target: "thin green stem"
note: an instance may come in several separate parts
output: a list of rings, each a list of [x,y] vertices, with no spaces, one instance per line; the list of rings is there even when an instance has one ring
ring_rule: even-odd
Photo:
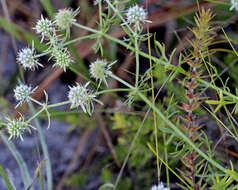
[[[107,93],[118,92],[124,91],[125,92],[131,91],[131,89],[125,88],[119,88],[115,89],[110,89],[102,90],[98,92],[95,93],[95,95],[99,95]]]
[[[100,31],[102,31],[103,27],[102,13],[102,0],[99,0],[98,7],[99,5],[99,16],[100,24],[99,22],[100,26]]]
[[[29,97],[31,101],[36,103],[37,104],[41,106],[42,106],[44,105],[40,102],[31,97]]]
[[[46,109],[44,107],[37,112],[31,117],[25,122],[28,123],[29,123],[34,119],[41,113]]]
[[[53,104],[48,105],[47,108],[52,108],[60,106],[69,104],[71,102],[69,101],[63,101],[65,102],[61,102]]]
[[[45,138],[38,119],[36,118],[34,119],[35,123],[35,124],[37,128],[39,136],[42,149],[44,157],[47,161],[46,162],[46,168],[47,184],[47,189],[49,190],[53,190],[53,186],[52,173],[51,163],[47,146]],[[33,115],[34,114],[35,116],[36,112],[35,109],[32,103],[30,102],[28,102],[30,109]]]
[[[206,81],[201,79],[197,79],[199,82],[203,84],[207,87],[209,87],[219,92],[222,91],[223,93],[224,94],[236,100],[238,100],[238,97],[229,92],[222,89],[213,85]]]
[[[148,37],[147,42],[148,40],[148,49],[150,57],[149,59],[150,69],[151,88],[152,97],[152,101],[153,105],[155,105],[155,101],[154,84],[153,76],[153,72],[152,68],[153,70],[151,55],[151,45],[150,41],[149,28],[147,28]],[[155,133],[155,139],[156,149],[156,153],[157,155],[159,154],[158,145],[158,134],[157,119],[155,111],[153,110],[154,129]],[[160,172],[159,161],[159,157],[157,156],[156,157],[157,173],[158,181],[160,181]],[[167,150],[165,145],[164,148],[165,151],[166,149],[165,155],[167,154]],[[168,169],[166,167],[166,175]],[[164,134],[163,132],[163,136],[164,138]]]
[[[117,9],[113,6],[109,0],[105,0],[110,7],[121,20],[123,23],[123,24],[127,26],[127,27],[134,36],[135,33],[131,27],[129,25],[127,21],[126,21],[118,10],[119,9]]]
[[[25,162],[20,153],[15,146],[11,140],[10,142],[6,136],[5,136],[3,132],[0,131],[0,134],[1,138],[8,148],[17,162],[18,166],[19,166],[23,181],[25,189],[31,184],[32,180],[30,176],[26,162]],[[29,189],[32,190],[33,190],[33,188]]]
[[[64,47],[66,46],[82,40],[89,39],[93,39],[97,37],[97,35],[95,34],[92,34],[88,35],[76,38],[67,42],[63,43],[60,47]],[[46,51],[42,53],[35,56],[35,58],[38,58],[49,54],[53,51],[51,50],[47,50],[49,51]]]
[[[195,145],[181,130],[170,121],[164,115],[147,97],[139,91],[137,91],[138,96],[153,109],[164,122],[179,136],[189,145],[199,154],[214,166],[222,171],[226,173],[226,169],[218,163],[212,159],[210,158]],[[118,77],[113,74],[111,74],[111,77],[119,81],[119,82],[123,81],[123,85],[124,84],[128,87],[134,89],[134,87],[130,85],[130,84],[125,81],[124,81]]]
[[[139,58],[139,50],[138,39],[138,35],[136,35],[135,38],[135,47],[136,61],[136,80],[135,87],[137,88],[138,87],[139,79],[139,71],[140,67]]]

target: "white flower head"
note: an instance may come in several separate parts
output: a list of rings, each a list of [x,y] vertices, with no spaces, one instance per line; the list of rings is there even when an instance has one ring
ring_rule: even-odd
[[[107,83],[106,79],[111,73],[110,68],[111,70],[111,67],[116,61],[109,64],[106,60],[97,59],[96,61],[91,63],[90,66],[90,71],[91,77],[97,79],[95,80],[99,80],[99,87],[102,81],[107,85]]]
[[[66,36],[70,35],[70,28],[72,25],[72,24],[76,22],[75,16],[76,17],[79,13],[79,7],[78,9],[74,11],[71,9],[62,9],[57,12],[55,16],[55,22],[59,29],[62,30],[66,30]]]
[[[53,66],[57,66],[63,68],[64,70],[65,72],[66,70],[66,68],[69,67],[70,63],[74,62],[73,61],[70,56],[70,54],[68,50],[66,49],[68,48],[63,48],[61,49],[57,49],[53,50],[52,57],[54,57],[54,60],[55,62]]]
[[[146,20],[147,16],[147,12],[146,11],[143,7],[138,7],[140,6],[136,5],[135,6],[128,9],[126,14],[127,18],[127,22],[130,24],[134,24],[135,28],[138,30],[140,30],[140,24],[142,23],[149,22],[149,23],[152,21]]]
[[[162,182],[157,186],[158,185],[153,185],[151,188],[151,190],[170,190],[170,188],[164,187],[163,183]]]
[[[26,122],[25,122],[23,117],[18,117],[20,118],[14,119],[6,118],[7,122],[6,124],[7,128],[7,130],[10,136],[9,135],[9,140],[13,138],[21,138],[19,139],[23,140],[23,136],[22,138],[23,132],[27,129],[30,133],[30,128],[28,127],[34,128],[32,129],[36,129],[34,127],[30,125]]]
[[[230,1],[232,5],[230,8],[230,11],[234,9],[235,8],[237,12],[238,10],[238,0],[232,0]]]
[[[34,47],[30,48],[24,48],[18,52],[17,56],[17,60],[24,69],[25,69],[35,70],[39,66],[43,67],[43,65],[41,65],[38,61],[38,60],[35,56],[35,51]]]
[[[14,90],[14,96],[17,101],[19,101],[19,103],[15,106],[17,107],[23,103],[29,98],[30,94],[32,94],[37,87],[34,89],[32,89],[32,87],[22,84],[19,84]]]
[[[55,32],[54,23],[50,20],[46,18],[44,18],[41,14],[41,19],[37,21],[36,26],[32,29],[35,29],[37,34],[40,34],[42,38],[41,37],[41,42],[43,41],[45,37],[49,39],[50,37],[55,35]]]
[[[84,112],[89,114],[90,115],[91,115],[94,109],[93,101],[99,102],[96,98],[95,99],[96,95],[90,91],[87,87],[89,84],[89,82],[83,86],[79,84],[76,85],[78,86],[69,87],[70,89],[68,96],[68,98],[71,104],[71,108],[79,107],[80,106]]]

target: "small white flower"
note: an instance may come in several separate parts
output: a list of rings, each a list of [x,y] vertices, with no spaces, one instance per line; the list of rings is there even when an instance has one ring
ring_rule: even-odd
[[[107,83],[106,79],[111,73],[110,68],[111,70],[111,67],[115,62],[109,64],[106,60],[102,60],[98,59],[96,61],[90,64],[90,71],[91,77],[97,79],[95,80],[99,80],[99,87],[102,81],[107,85]]]
[[[230,10],[230,11],[234,9],[235,8],[237,12],[238,10],[238,0],[231,0],[232,7],[231,5]]]
[[[60,30],[66,30],[66,35],[67,37],[70,33],[70,28],[72,25],[72,24],[76,22],[75,16],[76,17],[79,13],[79,7],[78,9],[74,11],[71,9],[62,9],[57,12],[59,13],[56,13],[55,18],[55,22],[57,26],[58,26]]]
[[[35,50],[33,46],[31,50],[30,48],[25,48],[19,51],[17,57],[17,61],[21,64],[24,69],[36,70],[34,69],[39,67],[38,66],[44,67],[38,62],[38,61],[36,57],[35,56]]]
[[[54,60],[55,62],[53,66],[58,66],[64,69],[65,72],[66,70],[66,68],[69,67],[70,63],[74,62],[73,61],[70,56],[70,54],[68,50],[66,49],[68,48],[63,48],[61,49],[57,49],[53,50],[52,57],[54,57]]]
[[[40,34],[42,36],[41,41],[42,42],[46,36],[46,38],[50,38],[50,37],[55,35],[55,30],[54,25],[52,21],[46,18],[44,18],[41,14],[41,19],[37,21],[36,26],[32,29],[35,29],[37,34]]]
[[[18,117],[20,118],[14,119],[6,118],[7,122],[7,124],[6,122],[7,130],[10,136],[9,135],[9,140],[13,138],[21,138],[19,139],[23,140],[23,136],[22,138],[23,132],[27,129],[30,133],[30,128],[28,127],[34,128],[32,129],[36,129],[34,127],[25,122],[23,117]]]
[[[146,20],[147,16],[147,13],[144,8],[140,7],[137,5],[135,5],[135,6],[128,9],[126,14],[127,18],[127,22],[130,24],[134,24],[135,28],[138,30],[140,30],[140,24],[142,23],[149,22],[149,23],[152,21]]]
[[[91,92],[87,87],[89,84],[89,82],[84,85],[86,86],[83,86],[79,84],[76,85],[78,86],[69,87],[70,89],[68,96],[68,98],[71,104],[71,108],[79,107],[80,106],[84,112],[89,114],[90,115],[91,115],[94,109],[93,101],[99,102],[95,97],[97,96]]]
[[[19,101],[19,103],[15,106],[17,107],[23,103],[29,98],[30,94],[32,94],[36,88],[34,89],[33,89],[30,87],[26,85],[22,84],[18,85],[14,90],[14,96],[17,101]]]
[[[158,185],[153,185],[151,188],[151,190],[170,190],[170,188],[164,187],[163,183],[162,182],[157,186]]]

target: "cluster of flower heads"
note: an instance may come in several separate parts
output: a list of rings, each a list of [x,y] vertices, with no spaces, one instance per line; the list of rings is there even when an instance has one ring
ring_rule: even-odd
[[[62,31],[66,31],[66,36],[67,38],[70,34],[70,28],[74,22],[76,22],[75,16],[79,13],[79,8],[75,11],[74,11],[70,9],[62,9],[64,10],[59,10],[57,14],[55,15],[55,19],[53,20],[49,20],[49,19],[42,16],[41,17],[33,28],[36,32],[38,34],[41,36],[41,42],[46,41],[49,46],[49,50],[52,52],[51,57],[55,61],[54,65],[63,68],[65,72],[66,69],[73,61],[70,56],[70,54],[67,48],[63,48],[62,45],[64,41],[64,39],[60,39],[60,35],[56,34]],[[34,70],[39,66],[43,66],[38,62],[37,56],[35,53],[34,45],[32,45],[32,48],[25,48],[19,51],[17,56],[17,60],[21,66],[25,69]]]
[[[158,185],[153,185],[151,188],[151,190],[170,190],[170,188],[164,187],[163,183],[161,183],[157,186]]]
[[[96,93],[89,89],[88,88],[88,87],[90,83],[88,81],[84,86],[79,84],[75,86],[71,87],[69,87],[68,99],[71,105],[71,109],[76,108],[80,106],[84,112],[89,114],[90,115],[91,115],[94,109],[94,102],[101,103],[99,104],[103,103],[96,99]],[[110,72],[111,66],[116,62],[109,63],[105,60],[103,60],[97,59],[96,61],[91,63],[90,67],[90,71],[91,77],[95,79],[100,81],[99,84],[100,85],[102,81],[107,85],[107,81],[106,80],[109,75],[110,75],[111,71]],[[7,118],[7,128],[8,132],[10,135],[10,139],[14,137],[20,137],[22,140],[22,134],[25,129],[29,126],[24,120],[21,116],[19,119],[15,119],[11,120],[12,119]],[[32,87],[21,83],[21,84],[17,85],[14,90],[14,96],[18,103],[16,106],[17,107],[22,104],[31,99],[30,96],[36,89],[37,87],[33,89]],[[62,55],[65,53],[63,50]],[[66,60],[61,60],[64,61]]]
[[[94,102],[95,101],[101,104],[101,102],[100,101],[96,99],[96,93],[88,89],[87,88],[89,84],[89,82],[83,86],[79,84],[77,84],[77,86],[70,87],[70,92],[69,90],[68,98],[71,104],[71,108],[79,107],[80,106],[84,112],[89,114],[90,115],[91,115],[94,109],[93,101]],[[91,63],[90,66],[90,73],[91,77],[97,80],[99,80],[99,85],[100,85],[102,81],[107,85],[107,80],[106,82],[107,77],[111,74],[111,70],[110,72],[111,66],[116,62],[109,63],[105,60],[103,60],[97,59],[96,61]]]
[[[63,47],[63,43],[64,41],[58,33],[63,30],[66,32],[66,39],[70,34],[70,28],[76,21],[75,17],[79,13],[79,9],[73,12],[70,8],[57,11],[59,12],[55,16],[55,20],[51,20],[42,16],[37,22],[35,27],[33,28],[41,37],[41,42],[46,41],[49,46],[49,50],[51,53],[51,57],[55,62],[53,66],[59,66],[65,70],[72,63],[72,59],[70,58],[70,54],[67,48]],[[71,108],[76,108],[80,106],[84,112],[91,115],[94,109],[94,102],[101,103],[100,101],[95,98],[97,94],[88,88],[89,82],[84,85],[77,84],[76,86],[69,87],[68,99],[71,105]],[[96,61],[92,62],[89,68],[90,76],[98,82],[98,88],[103,81],[107,86],[107,78],[111,73],[110,69],[115,62],[109,63],[105,60],[101,59],[97,59]],[[39,66],[43,67],[39,62],[34,48],[34,44],[32,44],[32,48],[25,48],[19,51],[17,56],[17,60],[24,69],[35,70]],[[136,6],[129,8],[126,15],[128,24],[134,25],[135,29],[140,30],[141,23],[149,22],[151,21],[146,20],[147,14],[143,8],[136,5]],[[14,120],[7,119],[8,123],[8,131],[10,135],[10,138],[15,137],[20,137],[22,140],[22,133],[27,126],[27,124],[22,117],[21,118]],[[23,104],[26,100],[27,101],[36,88],[34,89],[31,87],[23,84],[19,84],[14,90],[14,95],[18,103],[16,107]]]
[[[235,8],[237,12],[238,10],[238,0],[231,0],[232,7],[231,5],[230,10],[233,10]]]

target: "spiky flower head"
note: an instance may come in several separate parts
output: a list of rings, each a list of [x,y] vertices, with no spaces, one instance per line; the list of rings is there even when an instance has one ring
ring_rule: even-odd
[[[18,117],[20,118],[14,119],[6,118],[7,121],[6,126],[7,126],[7,130],[10,136],[9,135],[9,140],[13,138],[21,138],[19,139],[23,140],[23,136],[22,138],[23,132],[27,129],[30,133],[30,128],[28,127],[34,128],[34,127],[25,122],[23,117]]]
[[[31,50],[31,48],[24,48],[18,52],[17,59],[17,60],[24,69],[36,70],[35,69],[39,66],[43,67],[43,65],[41,65],[38,61],[38,60],[35,56],[35,50],[33,46]]]
[[[91,115],[94,109],[93,101],[99,102],[96,98],[95,99],[96,95],[90,91],[87,87],[89,84],[89,82],[83,86],[79,84],[76,85],[78,86],[69,87],[70,89],[68,96],[68,98],[71,104],[71,108],[79,107],[80,106],[84,112],[89,114],[90,115]]]
[[[50,20],[46,18],[44,18],[41,14],[41,19],[37,21],[36,26],[32,29],[35,29],[37,34],[40,34],[42,38],[41,37],[41,42],[45,39],[43,38],[47,38],[49,39],[50,37],[55,35],[55,32],[54,23]]]
[[[126,14],[127,18],[127,22],[130,24],[133,24],[137,30],[140,30],[140,24],[143,23],[148,22],[152,22],[148,20],[146,20],[147,16],[147,13],[143,7],[138,7],[140,6],[136,5],[135,6],[128,9]]]
[[[34,89],[32,89],[32,87],[22,84],[19,84],[14,90],[14,96],[17,101],[19,101],[19,102],[16,107],[22,104],[23,103],[29,98],[30,94],[32,94],[36,88]]]
[[[53,57],[55,62],[53,66],[57,66],[60,67],[64,69],[65,72],[66,70],[66,68],[69,67],[70,63],[74,62],[73,61],[70,56],[70,54],[68,50],[67,49],[67,48],[58,49],[58,48],[54,50],[53,49],[52,57]]]
[[[153,185],[151,188],[151,190],[170,190],[170,188],[164,187],[163,183],[161,183],[157,186],[158,185]]]
[[[238,10],[238,0],[232,0],[230,1],[232,5],[230,8],[230,10],[233,10],[235,8],[237,12]]]
[[[107,85],[107,83],[106,79],[111,73],[110,68],[111,70],[111,67],[115,62],[109,64],[106,60],[97,59],[96,61],[91,63],[90,66],[90,71],[91,77],[97,79],[95,80],[99,81],[99,87],[102,81]]]
[[[67,37],[70,33],[70,28],[72,25],[72,24],[76,22],[75,16],[76,17],[79,13],[79,7],[78,9],[74,11],[71,9],[62,9],[57,12],[55,16],[55,22],[59,29],[62,30],[66,30],[66,35]]]

